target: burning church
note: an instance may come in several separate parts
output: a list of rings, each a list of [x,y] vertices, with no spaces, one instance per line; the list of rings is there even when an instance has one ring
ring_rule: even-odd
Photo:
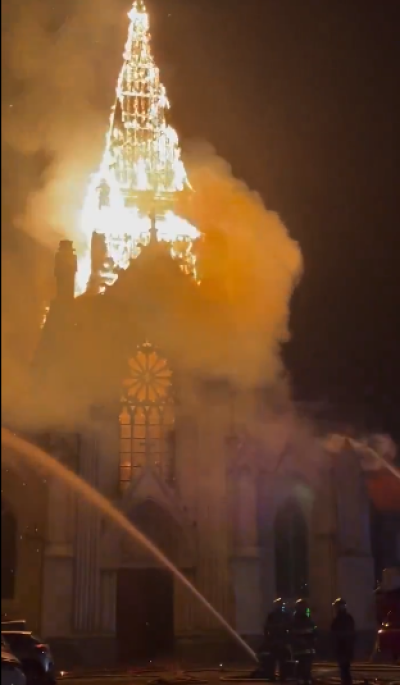
[[[235,320],[230,320],[217,292],[218,272],[203,265],[210,263],[211,246],[190,216],[195,191],[186,174],[175,131],[167,123],[168,100],[151,52],[148,14],[139,0],[129,13],[129,31],[101,167],[91,181],[81,217],[86,248],[76,255],[71,241],[61,241],[55,260],[56,293],[49,309],[35,361],[35,405],[39,413],[53,417],[41,437],[42,447],[97,488],[169,557],[243,637],[255,641],[261,633],[264,615],[276,594],[291,600],[306,595],[321,630],[328,629],[334,597],[345,594],[360,631],[374,629],[373,595],[374,569],[369,536],[369,502],[360,457],[349,443],[334,451],[301,420],[284,392],[279,397],[250,371],[246,385],[234,374],[238,367]],[[22,520],[16,512],[14,561],[4,562],[15,573],[2,600],[3,613],[19,618],[21,614],[54,645],[73,645],[85,659],[92,653],[108,662],[169,653],[221,655],[227,638],[202,606],[143,550],[56,479],[40,484],[31,499],[21,493],[9,466],[1,501],[22,502]],[[252,330],[246,332],[239,359],[254,357]],[[16,535],[16,530],[36,520],[37,525],[30,535]],[[254,296],[243,288],[243,319]]]

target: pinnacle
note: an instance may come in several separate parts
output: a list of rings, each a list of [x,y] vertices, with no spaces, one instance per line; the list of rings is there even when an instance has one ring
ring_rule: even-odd
[[[131,12],[130,14],[134,12],[146,12],[146,9],[144,0],[134,0]]]
[[[138,20],[140,24],[145,24],[148,29],[148,18],[147,11],[145,5],[144,0],[134,0],[133,5],[128,15],[128,16],[132,23],[136,23]]]

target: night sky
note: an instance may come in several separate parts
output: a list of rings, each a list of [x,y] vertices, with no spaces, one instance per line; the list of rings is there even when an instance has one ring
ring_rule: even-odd
[[[292,341],[284,351],[297,399],[330,401],[337,412],[367,414],[371,427],[391,432],[400,438],[400,361],[397,330],[400,323],[399,260],[400,256],[399,185],[399,126],[400,2],[391,0],[147,0],[152,19],[153,47],[172,106],[172,121],[183,143],[194,138],[207,139],[231,165],[235,175],[260,192],[268,207],[278,211],[292,235],[301,245],[305,267],[304,277],[294,296],[291,321]],[[29,186],[18,181],[18,167],[7,158],[8,215],[3,215],[3,241],[16,241],[16,228],[12,226],[13,203],[29,192]],[[115,44],[97,103],[106,127],[122,45]],[[115,1],[116,11],[128,10],[129,2]],[[119,28],[110,27],[110,40],[120,39]],[[44,166],[48,151],[44,150],[39,163]],[[3,62],[3,72],[7,75],[8,64]]]

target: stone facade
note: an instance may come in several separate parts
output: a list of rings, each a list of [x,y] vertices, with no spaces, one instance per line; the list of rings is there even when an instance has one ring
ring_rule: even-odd
[[[8,455],[5,449],[2,454],[2,616],[8,619],[26,619],[34,630],[39,630],[41,626],[43,579],[43,568],[46,522],[46,479],[28,470],[25,465],[19,464],[14,454]]]
[[[317,484],[310,484],[289,471],[282,474],[263,473],[259,464],[231,458],[233,448],[227,437],[223,407],[206,417],[208,431],[194,430],[191,421],[177,437],[178,464],[186,453],[188,462],[182,470],[187,480],[177,471],[177,488],[171,489],[149,468],[122,494],[113,498],[113,504],[150,536],[172,561],[239,633],[252,642],[261,634],[263,617],[278,590],[277,536],[285,533],[276,527],[277,514],[287,502],[296,502],[307,529],[306,545],[297,554],[307,554],[308,592],[313,613],[322,630],[327,629],[331,618],[331,602],[338,595],[346,595],[360,629],[373,630],[373,566],[367,531],[368,506],[362,486],[362,477],[355,467],[353,486],[348,492],[342,486],[346,465],[328,460],[329,468]],[[118,621],[117,598],[120,569],[154,569],[158,564],[148,553],[121,533],[108,519],[85,502],[80,501],[59,482],[50,482],[48,490],[46,539],[44,549],[37,548],[27,567],[28,541],[18,561],[15,601],[2,602],[2,609],[14,617],[22,615],[53,644],[63,660],[67,652],[83,662],[99,660],[99,644],[105,664],[118,658]],[[175,579],[173,586],[173,622],[176,653],[199,656],[206,646],[218,645],[219,655],[226,640],[225,632],[190,592]],[[114,435],[114,450],[110,450],[111,440],[107,421],[91,427],[86,438],[80,441],[80,474],[100,491],[108,492],[111,471],[115,471],[113,480],[118,483],[118,444]],[[140,511],[153,507],[159,520],[155,530],[146,527],[152,517],[140,519]]]
[[[35,398],[42,411],[57,408],[57,418],[53,413],[47,449],[99,491],[143,531],[239,633],[255,644],[262,631],[264,615],[278,591],[293,601],[300,594],[308,594],[316,620],[324,631],[331,621],[331,601],[345,593],[360,630],[372,629],[373,564],[369,542],[368,505],[358,458],[351,454],[328,455],[318,446],[319,465],[310,462],[318,441],[310,437],[303,440],[285,438],[285,418],[274,416],[257,394],[236,392],[225,382],[190,376],[168,352],[170,340],[163,323],[151,330],[156,347],[143,348],[147,328],[139,325],[132,312],[132,302],[147,277],[133,264],[106,295],[75,298],[61,287],[50,311],[37,361],[41,393]],[[24,614],[56,650],[72,660],[114,662],[125,649],[125,655],[140,642],[138,631],[154,630],[154,623],[146,618],[152,599],[165,585],[165,594],[159,594],[163,615],[170,616],[171,626],[153,639],[163,651],[171,637],[177,654],[191,654],[193,658],[216,645],[216,656],[227,650],[227,632],[177,578],[169,586],[153,556],[113,525],[109,516],[76,497],[62,482],[48,482],[45,507],[46,533],[34,563],[22,552],[18,561],[15,597],[7,600],[8,615]],[[155,366],[137,371],[138,353],[147,361],[160,348],[167,361],[153,357]],[[22,526],[25,515],[21,495],[8,497]],[[152,383],[157,385],[155,396],[142,400],[139,392],[148,392]],[[173,389],[170,402],[160,391]],[[166,412],[174,411],[166,423]]]

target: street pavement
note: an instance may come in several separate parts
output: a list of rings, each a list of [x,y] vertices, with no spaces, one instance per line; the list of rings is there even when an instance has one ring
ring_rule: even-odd
[[[159,670],[142,669],[114,671],[62,672],[58,679],[58,685],[64,680],[66,685],[80,685],[80,683],[87,685],[107,685],[126,685],[215,685],[225,683],[242,683],[257,682],[250,678],[251,669],[238,667],[225,669],[221,667],[216,669],[195,668],[182,671],[174,668]],[[355,663],[352,668],[353,680],[354,685],[365,685],[370,682],[376,685],[400,685],[400,666],[386,664]],[[314,665],[313,674],[316,681],[333,685],[339,684],[340,680],[337,667],[332,663],[319,663]]]

